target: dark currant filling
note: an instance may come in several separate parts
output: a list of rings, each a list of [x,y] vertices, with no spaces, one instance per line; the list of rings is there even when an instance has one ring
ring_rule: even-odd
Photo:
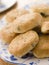
[[[48,17],[49,15],[45,15],[47,14],[41,12],[40,14],[44,17]]]
[[[32,53],[28,53],[22,57],[20,58],[26,59],[24,58],[33,57],[33,54]]]

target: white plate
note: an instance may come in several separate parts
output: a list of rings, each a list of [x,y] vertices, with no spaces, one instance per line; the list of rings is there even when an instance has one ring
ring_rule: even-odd
[[[0,13],[6,10],[11,7],[15,4],[17,0],[1,0],[3,4],[4,5],[0,5]]]
[[[10,54],[8,50],[7,51],[8,45],[7,44],[3,44],[5,43],[1,41],[3,40],[0,39],[0,58],[4,60],[5,61],[16,64],[25,65],[49,65],[49,58],[39,59],[35,58],[34,56],[30,55],[30,53],[22,58],[19,58],[15,57],[11,54]],[[7,23],[6,24],[5,16],[0,22],[0,29],[4,27]],[[27,5],[23,8],[28,9],[30,7]],[[47,3],[48,3],[48,2],[47,1]]]

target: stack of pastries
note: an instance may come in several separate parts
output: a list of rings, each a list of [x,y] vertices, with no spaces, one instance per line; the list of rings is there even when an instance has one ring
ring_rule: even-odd
[[[10,53],[17,57],[21,57],[25,55],[30,52],[31,52],[31,55],[32,53],[35,57],[40,58],[42,58],[49,57],[49,6],[45,4],[40,5],[42,4],[40,4],[38,5],[30,7],[28,10],[22,8],[20,11],[20,9],[16,9],[8,13],[7,13],[5,18],[8,23],[8,25],[7,25],[2,29],[0,31],[0,39],[4,42],[9,44],[9,45],[8,49]]]

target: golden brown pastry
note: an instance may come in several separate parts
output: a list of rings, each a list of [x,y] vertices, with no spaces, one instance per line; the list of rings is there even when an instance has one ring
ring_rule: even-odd
[[[49,33],[49,21],[45,21],[44,23],[43,21],[41,28],[41,32],[47,34],[45,33]]]
[[[49,21],[49,16],[47,17],[42,17],[42,21],[45,22],[45,21]]]
[[[46,4],[37,4],[39,5],[35,5],[30,8],[30,11],[32,11],[40,13],[44,16],[44,15],[48,16],[49,14],[49,6]]]
[[[7,22],[12,22],[18,17],[27,13],[28,13],[28,11],[24,9],[15,9],[6,14],[6,18],[5,16]]]
[[[29,31],[25,33],[19,35],[14,38],[10,44],[8,49],[10,53],[14,55],[14,56],[21,57],[25,55],[26,54],[36,46],[39,40],[38,34],[34,31],[30,30],[32,31]]]
[[[37,13],[32,13],[34,14],[28,13],[30,14],[26,14],[16,19],[14,22],[7,25],[1,30],[0,31],[0,37],[4,42],[8,43],[12,42],[11,41],[15,36],[16,35],[19,33],[23,33],[39,25],[39,22],[41,22],[41,17],[40,19],[41,15]]]
[[[11,27],[12,27],[14,32],[17,33],[23,33],[27,31],[36,27],[37,26],[41,25],[42,16],[40,14],[36,13],[27,13],[29,14],[22,15],[22,16],[17,18],[11,25]]]
[[[32,50],[33,55],[38,58],[42,58],[49,57],[49,35],[41,35],[39,38],[39,42],[36,47]]]
[[[14,33],[10,25],[7,25],[6,27],[1,30],[0,31],[0,39],[2,39],[2,41],[6,43],[10,43],[13,38],[18,34],[16,33]]]

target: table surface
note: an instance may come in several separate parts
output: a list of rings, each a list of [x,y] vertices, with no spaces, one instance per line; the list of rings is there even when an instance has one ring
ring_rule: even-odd
[[[17,65],[15,64],[11,64],[6,62],[1,59],[0,60],[0,65]]]

